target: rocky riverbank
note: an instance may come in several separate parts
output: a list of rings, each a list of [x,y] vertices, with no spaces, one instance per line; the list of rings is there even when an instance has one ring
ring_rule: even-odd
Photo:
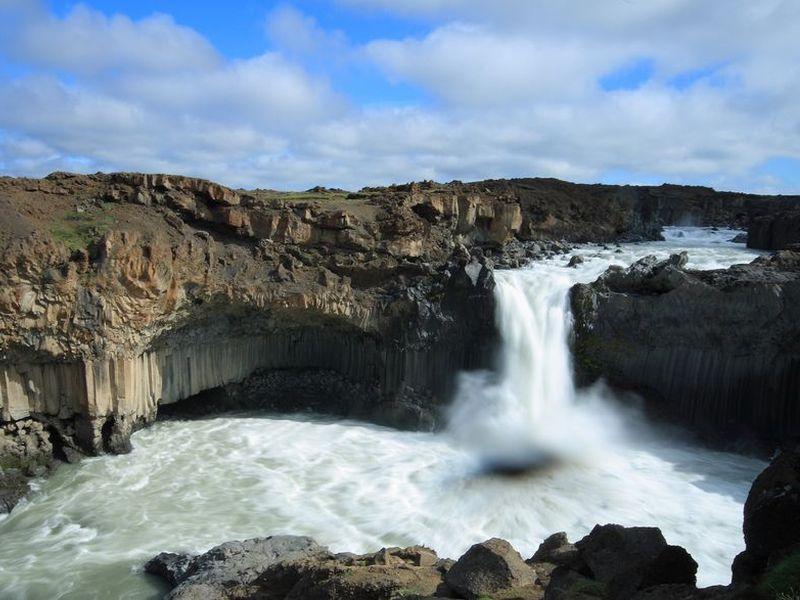
[[[655,239],[664,224],[744,225],[752,217],[796,200],[714,192],[708,188],[680,187],[589,186],[544,179],[438,184],[427,182],[349,192],[320,188],[298,193],[231,189],[203,180],[171,175],[116,174],[76,175],[57,173],[43,179],[0,178],[0,495],[9,507],[24,489],[24,478],[45,472],[58,460],[76,460],[83,454],[127,451],[131,432],[155,420],[161,405],[190,413],[230,406],[258,406],[267,390],[273,405],[355,416],[402,427],[434,428],[459,371],[492,367],[496,334],[494,323],[493,265],[515,267],[531,259],[566,250],[571,242]],[[302,406],[288,396],[302,389]]]
[[[560,532],[543,541],[534,555],[526,560],[505,540],[492,539],[476,544],[456,561],[442,558],[426,547],[387,548],[368,554],[332,553],[308,537],[280,536],[225,543],[197,556],[162,552],[146,564],[145,571],[164,580],[171,590],[165,597],[170,600],[322,599],[370,600],[408,598],[589,600],[594,599],[627,600],[761,599],[788,598],[800,583],[800,454],[785,451],[753,483],[745,508],[744,527],[746,550],[734,560],[732,585],[698,589],[695,584],[697,564],[683,547],[669,545],[657,527],[596,526],[587,536],[573,544]]]
[[[713,271],[693,271],[685,268],[686,253],[661,261],[648,256],[626,269],[613,267],[591,284],[576,285],[571,291],[571,303],[575,319],[574,348],[578,373],[584,384],[603,377],[619,388],[636,390],[648,400],[648,409],[662,417],[691,425],[715,441],[731,444],[761,441],[769,444],[793,442],[800,433],[800,253],[786,251],[757,259],[750,264]]]

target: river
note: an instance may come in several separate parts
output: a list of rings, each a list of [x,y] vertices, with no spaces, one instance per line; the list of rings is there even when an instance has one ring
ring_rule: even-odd
[[[620,399],[601,385],[579,391],[573,381],[568,339],[571,324],[566,291],[575,283],[592,281],[611,264],[627,265],[642,256],[688,250],[691,268],[709,269],[752,260],[756,254],[728,241],[738,232],[690,228],[667,228],[665,242],[612,246],[588,245],[575,251],[587,259],[576,268],[566,268],[567,255],[539,261],[519,270],[497,272],[497,322],[503,341],[498,372],[463,374],[446,429],[437,434],[404,432],[354,422],[304,416],[258,414],[232,415],[192,421],[164,421],[133,435],[133,452],[123,456],[100,456],[60,468],[51,478],[35,482],[35,491],[0,522],[0,597],[33,599],[160,598],[165,588],[141,571],[143,563],[159,551],[203,551],[223,541],[284,533],[309,535],[336,551],[366,552],[385,546],[423,543],[454,559],[475,542],[494,536],[506,538],[528,558],[546,535],[564,530],[576,541],[599,522],[661,527],[668,542],[685,546],[699,563],[699,585],[729,583],[731,559],[742,549],[742,507],[752,480],[765,465],[758,459],[700,448],[680,434],[647,424],[629,399]]]

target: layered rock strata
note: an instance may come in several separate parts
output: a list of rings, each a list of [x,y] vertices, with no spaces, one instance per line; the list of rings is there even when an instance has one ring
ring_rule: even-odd
[[[785,442],[800,435],[800,254],[787,251],[724,270],[696,271],[685,269],[686,253],[659,262],[655,257],[644,258],[627,269],[612,267],[594,283],[572,287],[571,304],[575,319],[574,348],[578,373],[584,384],[602,376],[616,386],[641,392],[655,411],[723,439],[742,439],[746,433],[768,442]]]
[[[116,174],[78,175],[56,173],[43,179],[0,178],[0,433],[2,480],[15,490],[21,478],[47,468],[46,455],[71,460],[83,453],[126,451],[131,432],[155,419],[159,406],[195,399],[210,390],[225,390],[225,397],[279,396],[298,384],[308,391],[304,407],[331,408],[405,425],[431,427],[459,369],[490,367],[496,335],[493,321],[492,262],[512,267],[543,253],[566,249],[562,242],[656,238],[662,225],[680,222],[740,226],[775,199],[717,192],[706,188],[589,186],[544,179],[438,184],[427,182],[349,192],[320,188],[298,193],[230,189],[205,180],[171,175]],[[328,377],[343,379],[336,389],[362,398],[348,405],[314,382]],[[233,387],[258,372],[262,384]]]

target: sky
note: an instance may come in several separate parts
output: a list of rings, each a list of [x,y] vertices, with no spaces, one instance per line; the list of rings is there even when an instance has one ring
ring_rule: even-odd
[[[234,187],[296,189],[325,185],[349,189],[427,179],[440,181],[539,176],[582,182],[649,184],[682,183],[758,193],[800,193],[800,0],[359,0],[318,0],[201,2],[185,0],[0,0],[0,174],[38,177],[54,171],[90,172],[119,170],[178,173],[208,178]]]

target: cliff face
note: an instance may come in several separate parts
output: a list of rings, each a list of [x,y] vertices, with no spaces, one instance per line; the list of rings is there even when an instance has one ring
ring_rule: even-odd
[[[364,201],[348,206],[338,194],[324,192],[314,201],[289,202],[279,197],[266,201],[199,180],[161,176],[118,175],[87,177],[58,176],[37,182],[4,181],[4,212],[10,216],[0,271],[3,284],[0,309],[2,420],[9,422],[32,418],[46,421],[64,440],[90,452],[122,449],[131,430],[153,419],[159,403],[171,403],[241,379],[258,369],[324,369],[378,385],[387,397],[409,388],[438,395],[447,392],[447,376],[469,366],[486,366],[492,345],[493,281],[490,270],[456,241],[450,229],[433,227],[401,203],[386,206]]]
[[[782,250],[793,244],[800,244],[800,207],[795,207],[757,216],[751,219],[748,228],[748,247],[767,250]]]
[[[658,263],[654,257],[644,258],[626,270],[613,267],[592,284],[574,286],[570,293],[575,321],[575,350],[577,370],[584,382],[603,376],[617,386],[642,392],[656,412],[727,440],[731,434],[750,433],[765,441],[784,441],[800,435],[800,254],[784,252],[725,270],[704,272],[684,270],[685,254]]]
[[[301,401],[322,410],[335,404],[362,415],[401,415],[404,425],[430,426],[437,406],[447,398],[458,370],[490,366],[495,341],[492,260],[513,264],[537,251],[524,243],[544,240],[601,241],[655,238],[663,224],[679,222],[722,225],[744,224],[754,206],[770,205],[771,199],[717,193],[705,188],[589,186],[544,179],[438,184],[428,182],[348,192],[320,188],[298,193],[234,190],[204,180],[168,175],[119,174],[82,176],[57,173],[41,180],[0,178],[0,450],[4,472],[35,473],[48,464],[47,457],[74,458],[81,452],[125,451],[131,431],[155,419],[159,406],[195,398],[202,392],[223,389],[229,398],[289,392],[301,385],[312,397]],[[336,380],[336,390],[358,389],[358,406],[340,402],[324,382]],[[258,371],[263,384],[231,388]]]

